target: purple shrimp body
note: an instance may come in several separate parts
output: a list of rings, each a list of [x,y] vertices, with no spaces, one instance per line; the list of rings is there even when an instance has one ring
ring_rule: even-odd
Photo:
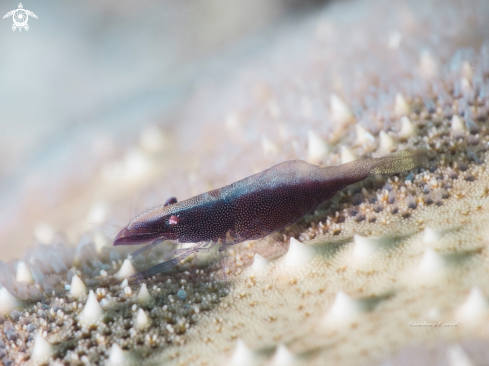
[[[200,243],[191,248],[177,251],[179,255],[169,263],[165,262],[155,267],[153,271],[143,271],[142,276],[150,275],[172,267],[179,261],[192,253],[206,251],[219,242],[224,246],[260,238],[289,226],[322,203],[331,198],[340,190],[373,174],[392,173],[411,169],[419,164],[419,155],[413,155],[408,152],[403,152],[378,159],[367,158],[334,167],[319,167],[300,160],[287,161],[227,186],[196,196],[181,202],[171,199],[163,206],[156,207],[134,218],[127,227],[121,230],[114,241],[114,245],[137,244],[154,241],[152,246],[164,240],[170,240],[180,243]]]

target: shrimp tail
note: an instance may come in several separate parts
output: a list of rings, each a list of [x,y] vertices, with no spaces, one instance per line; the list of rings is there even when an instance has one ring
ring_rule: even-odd
[[[392,174],[410,170],[420,166],[426,166],[428,163],[428,156],[422,151],[411,151],[407,150],[405,151],[400,151],[381,158],[371,159],[370,171],[370,175],[383,174]]]

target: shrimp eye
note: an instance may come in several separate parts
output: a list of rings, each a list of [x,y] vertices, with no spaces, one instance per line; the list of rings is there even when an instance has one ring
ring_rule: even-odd
[[[177,225],[179,221],[179,218],[177,216],[173,215],[172,215],[169,220],[169,224],[172,225]]]

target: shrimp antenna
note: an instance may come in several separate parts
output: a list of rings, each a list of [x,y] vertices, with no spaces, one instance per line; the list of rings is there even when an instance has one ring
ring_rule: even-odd
[[[124,227],[119,225],[113,224],[106,224],[111,227],[110,231],[110,235],[114,236],[116,235],[118,231],[122,230]]]

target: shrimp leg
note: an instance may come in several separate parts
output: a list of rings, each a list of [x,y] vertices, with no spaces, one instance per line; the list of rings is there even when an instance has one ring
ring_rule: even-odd
[[[167,271],[176,266],[180,262],[192,254],[195,253],[209,252],[217,243],[215,242],[205,242],[201,244],[190,248],[177,250],[174,254],[179,254],[174,258],[159,264],[148,269],[140,272],[132,276],[138,280],[155,275],[159,273]]]
[[[153,276],[159,273],[167,271],[174,267],[181,261],[193,253],[192,251],[188,253],[184,253],[179,256],[172,259],[164,262],[131,276],[132,278],[136,278],[137,281],[141,280],[145,278]]]
[[[150,250],[154,247],[164,241],[162,240],[164,239],[157,239],[151,243],[137,250],[130,254],[130,258],[133,258],[138,255],[145,252]]]

